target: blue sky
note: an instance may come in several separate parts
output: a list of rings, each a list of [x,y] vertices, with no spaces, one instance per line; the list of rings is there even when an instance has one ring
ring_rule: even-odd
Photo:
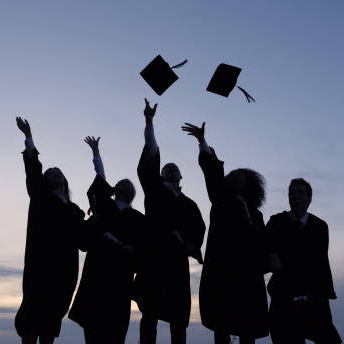
[[[339,300],[332,302],[335,322],[343,337],[344,301],[344,267],[342,217],[344,200],[343,127],[343,105],[342,84],[344,77],[343,21],[344,5],[343,1],[281,1],[128,1],[5,1],[0,2],[0,141],[2,166],[0,234],[0,338],[13,336],[12,316],[21,299],[21,283],[28,201],[20,152],[23,148],[23,136],[16,128],[14,118],[17,113],[25,117],[31,122],[34,139],[45,167],[59,166],[68,178],[73,194],[73,200],[84,209],[88,208],[86,191],[94,176],[90,151],[82,139],[88,135],[101,136],[101,151],[108,180],[113,183],[124,177],[130,178],[137,186],[136,208],[143,211],[143,194],[136,175],[136,168],[143,143],[143,97],[159,104],[155,124],[157,138],[162,154],[162,162],[175,161],[183,173],[182,190],[197,202],[207,223],[210,206],[197,160],[198,147],[194,139],[179,130],[184,121],[200,124],[206,120],[206,137],[225,164],[226,171],[240,167],[250,167],[262,173],[267,181],[267,201],[263,209],[265,221],[273,214],[288,208],[287,187],[291,178],[300,176],[310,181],[315,192],[310,211],[328,222],[330,230],[330,258]],[[138,74],[159,53],[172,65],[188,58],[188,64],[176,71],[180,78],[162,97],[157,96]],[[228,99],[204,91],[218,63],[231,64],[242,68],[238,84],[247,90],[258,102],[248,105],[239,91],[234,91]],[[194,324],[192,338],[208,338],[209,333],[197,324],[198,308],[194,302]],[[79,329],[71,323],[67,323],[63,332],[64,343],[78,343],[70,338]],[[195,265],[193,291],[196,302],[199,270]],[[130,328],[130,336],[135,336],[137,328]]]

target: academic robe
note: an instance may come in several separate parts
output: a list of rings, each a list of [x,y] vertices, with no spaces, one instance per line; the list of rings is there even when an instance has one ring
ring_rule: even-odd
[[[145,145],[138,166],[138,175],[145,194],[145,211],[150,230],[150,242],[151,248],[149,253],[146,257],[146,264],[144,272],[138,274],[137,279],[139,287],[139,292],[143,297],[145,311],[164,321],[177,323],[181,326],[188,326],[191,306],[190,278],[188,257],[184,247],[171,233],[176,230],[184,241],[195,247],[199,251],[197,255],[201,257],[200,249],[202,244],[205,231],[205,226],[199,209],[195,202],[182,193],[178,196],[164,185],[164,181],[160,175],[160,155],[159,151],[152,157],[148,159]]]
[[[200,151],[199,162],[204,174],[209,198],[211,202],[210,223],[204,262],[201,278],[199,295],[201,319],[204,326],[212,330],[239,336],[251,336],[255,338],[263,337],[268,335],[268,309],[264,278],[264,274],[267,270],[267,249],[264,238],[264,224],[261,212],[257,209],[249,209],[252,225],[247,219],[242,201],[225,189],[225,184],[223,162],[217,159],[213,149],[211,154]]]
[[[23,299],[15,319],[15,326],[19,336],[32,332],[38,335],[48,335],[59,336],[62,319],[67,312],[77,282],[78,272],[78,237],[83,225],[84,212],[75,204],[69,201],[65,204],[50,192],[42,173],[42,165],[38,159],[38,153],[35,149],[30,156],[25,149],[23,155],[26,174],[26,181],[27,189],[30,199],[28,218],[23,279]]]
[[[307,223],[300,229],[292,221],[289,213],[285,211],[271,217],[266,227],[267,234],[272,251],[278,255],[281,263],[281,270],[273,273],[268,285],[268,290],[272,298],[270,309],[272,328],[282,332],[297,331],[305,338],[324,343],[341,343],[340,338],[332,323],[332,317],[328,299],[336,299],[328,256],[329,237],[327,223],[309,212]],[[298,296],[309,296],[311,300],[305,303],[296,303],[291,300]]]
[[[97,202],[98,221],[93,215],[88,221],[92,221],[93,233],[87,233],[89,241],[84,248],[87,253],[80,283],[77,293],[69,314],[69,318],[85,328],[104,328],[112,330],[116,336],[119,332],[124,339],[128,328],[130,316],[133,278],[140,264],[141,251],[144,246],[145,238],[145,222],[144,215],[131,207],[120,211],[114,200],[110,198],[113,189],[103,178],[97,175],[88,192],[89,197],[95,194]],[[108,238],[103,237],[104,232],[109,232],[114,236],[124,245],[132,245],[136,251],[135,256],[130,256],[123,252],[122,248]]]

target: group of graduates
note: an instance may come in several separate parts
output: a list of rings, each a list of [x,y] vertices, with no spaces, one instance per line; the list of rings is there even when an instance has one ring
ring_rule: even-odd
[[[231,343],[231,335],[238,336],[241,344],[252,344],[257,339],[270,335],[274,344],[299,344],[308,339],[318,344],[340,344],[341,340],[332,322],[329,299],[336,299],[328,257],[329,237],[327,223],[306,211],[312,200],[312,187],[302,178],[292,179],[289,188],[290,210],[272,216],[265,227],[260,208],[265,200],[264,179],[258,172],[245,168],[236,169],[225,175],[223,165],[205,139],[205,122],[200,128],[187,122],[181,129],[199,141],[199,164],[204,174],[207,191],[211,203],[210,224],[204,259],[201,250],[206,227],[197,204],[183,193],[180,186],[181,172],[174,163],[168,163],[160,170],[160,152],[154,134],[153,120],[158,104],[152,107],[145,98],[145,145],[136,170],[145,195],[145,215],[131,207],[136,191],[129,179],[120,180],[113,188],[106,180],[104,168],[99,152],[99,138],[88,137],[84,140],[92,150],[96,176],[87,193],[90,202],[89,217],[85,221],[85,213],[70,200],[67,180],[58,167],[50,168],[43,172],[33,140],[29,123],[20,117],[16,119],[18,128],[25,134],[24,160],[27,189],[30,198],[23,279],[23,299],[15,319],[16,329],[24,344],[50,344],[59,336],[62,319],[70,309],[68,317],[83,327],[86,344],[106,343],[123,344],[128,330],[132,300],[136,301],[142,314],[140,325],[140,344],[156,344],[158,319],[170,323],[171,344],[185,344],[191,306],[189,256],[203,264],[199,293],[200,314],[203,325],[214,332],[214,343]],[[79,287],[71,305],[78,278],[78,249],[87,252]],[[268,306],[264,274],[273,272],[267,288],[271,298],[270,311]]]

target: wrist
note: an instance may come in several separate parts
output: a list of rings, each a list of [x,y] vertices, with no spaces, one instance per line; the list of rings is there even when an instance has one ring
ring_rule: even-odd
[[[205,138],[203,137],[199,138],[198,139],[199,144],[201,144],[205,142]]]
[[[25,138],[28,139],[32,139],[32,134],[30,133],[25,133]]]
[[[146,117],[146,125],[152,125],[153,123],[153,119]]]
[[[93,156],[95,157],[100,155],[99,149],[95,149],[91,150],[93,151]]]

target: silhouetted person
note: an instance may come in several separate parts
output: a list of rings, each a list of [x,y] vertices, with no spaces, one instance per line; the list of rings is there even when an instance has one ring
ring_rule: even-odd
[[[256,338],[268,336],[268,314],[267,299],[264,280],[264,274],[268,269],[267,249],[263,235],[264,226],[263,217],[259,209],[265,199],[264,180],[260,174],[250,169],[236,169],[225,175],[222,161],[218,160],[214,150],[207,145],[204,136],[205,122],[200,128],[186,122],[182,129],[198,139],[200,146],[199,163],[203,171],[209,198],[211,202],[210,223],[203,268],[201,277],[199,297],[201,318],[203,325],[214,331],[215,344],[230,343],[230,335],[239,336],[240,343],[254,343]]]
[[[129,179],[120,180],[113,189],[106,181],[104,169],[98,147],[99,139],[88,137],[84,140],[89,144],[93,152],[93,161],[97,175],[88,192],[92,209],[94,214],[88,221],[93,227],[94,233],[86,233],[89,237],[89,241],[84,248],[87,252],[80,284],[73,304],[68,317],[84,328],[85,342],[89,344],[107,343],[124,344],[130,318],[132,290],[136,257],[144,240],[144,215],[132,208],[131,204],[135,196],[135,188]],[[115,199],[110,198],[114,193]]]
[[[188,257],[193,256],[202,264],[202,257],[200,249],[203,241],[205,226],[200,212],[195,202],[181,192],[180,182],[182,178],[179,168],[173,163],[168,163],[163,167],[160,176],[160,153],[154,135],[153,120],[157,104],[152,109],[146,99],[146,105],[144,113],[146,119],[145,136],[145,144],[138,167],[138,175],[145,194],[145,206],[147,221],[152,230],[153,239],[151,260],[145,275],[137,277],[142,280],[141,286],[142,300],[138,303],[142,311],[142,317],[140,327],[140,344],[147,344],[156,343],[156,328],[158,319],[170,322],[171,338],[172,343],[186,343],[186,329],[189,322],[191,303],[189,263]]]
[[[270,312],[271,324],[271,336],[274,344],[305,344],[305,338],[314,341],[318,344],[339,344],[341,340],[332,322],[329,299],[336,299],[328,257],[329,233],[327,223],[307,211],[312,199],[312,189],[309,183],[301,178],[291,180],[289,188],[289,198],[290,210],[271,216],[266,228],[272,251],[279,258],[280,268],[274,271],[268,285],[268,290],[271,296]]]
[[[16,119],[18,128],[24,133],[26,138],[25,143],[26,148],[23,154],[26,176],[26,183],[30,201],[28,219],[23,280],[23,299],[15,319],[15,325],[18,335],[22,337],[22,344],[35,344],[39,336],[40,344],[50,344],[54,342],[54,338],[59,336],[62,319],[66,313],[70,304],[77,281],[78,273],[78,237],[83,224],[84,212],[75,204],[71,202],[69,196],[68,183],[62,172],[56,167],[48,169],[42,174],[42,165],[38,158],[38,153],[33,142],[29,123],[18,116]]]

